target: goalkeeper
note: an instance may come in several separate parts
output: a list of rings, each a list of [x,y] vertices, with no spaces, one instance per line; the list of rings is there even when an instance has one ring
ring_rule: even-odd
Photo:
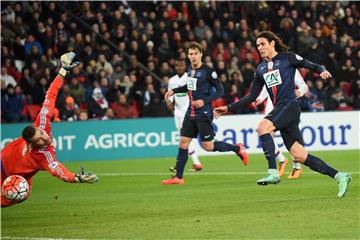
[[[18,138],[6,146],[1,152],[1,187],[6,177],[13,175],[21,175],[27,180],[31,190],[32,182],[32,177],[40,170],[45,170],[54,176],[64,181],[72,183],[93,183],[97,182],[98,178],[95,174],[89,173],[85,173],[83,169],[77,174],[71,172],[63,166],[60,162],[56,160],[56,155],[51,134],[51,125],[50,121],[58,93],[63,84],[65,77],[70,70],[79,64],[79,62],[74,62],[75,54],[71,52],[61,56],[61,68],[58,74],[50,86],[48,90],[40,112],[37,116],[33,125],[28,126],[23,129],[22,136]],[[6,207],[17,203],[11,202],[1,195],[1,207]]]

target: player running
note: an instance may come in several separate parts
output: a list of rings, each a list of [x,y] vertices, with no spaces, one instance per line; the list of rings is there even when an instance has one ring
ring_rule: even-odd
[[[288,51],[289,48],[282,42],[280,38],[270,31],[265,31],[260,33],[256,40],[257,48],[263,60],[258,66],[255,72],[249,95],[242,98],[237,102],[224,106],[215,109],[215,116],[217,117],[229,111],[245,106],[254,101],[259,94],[265,83],[274,108],[258,125],[257,129],[262,145],[265,156],[268,161],[268,174],[263,178],[257,181],[258,185],[276,184],[281,182],[276,168],[275,153],[275,147],[272,135],[275,131],[280,130],[281,135],[286,147],[296,162],[300,162],[315,171],[336,179],[338,183],[339,187],[338,197],[344,197],[351,179],[351,174],[340,172],[328,165],[322,160],[308,153],[304,147],[303,139],[299,128],[299,124],[301,111],[294,92],[294,78],[296,68],[306,68],[319,73],[321,78],[326,79],[332,75],[324,68],[305,59],[294,53]]]
[[[222,152],[231,151],[235,152],[242,160],[245,165],[247,165],[249,160],[245,148],[242,144],[233,145],[220,141],[213,141],[215,133],[212,125],[213,115],[212,101],[222,96],[224,92],[222,85],[215,71],[208,66],[202,63],[202,47],[199,43],[191,42],[187,54],[192,66],[188,70],[188,82],[184,86],[167,91],[165,95],[165,100],[169,101],[169,98],[176,93],[188,93],[190,101],[182,126],[179,147],[176,164],[176,177],[162,181],[162,184],[184,184],[183,173],[188,157],[188,148],[192,138],[196,138],[200,134],[202,145],[206,151],[218,151]]]
[[[184,118],[189,105],[189,98],[187,93],[177,93],[169,98],[169,101],[166,101],[169,110],[174,112],[175,125],[179,133],[181,129]],[[175,75],[169,79],[168,90],[170,90],[186,85],[188,81],[188,74],[185,72],[186,68],[185,60],[179,58],[175,63],[175,69],[176,75]],[[200,171],[203,167],[195,151],[195,144],[196,144],[195,140],[192,140],[189,145],[188,150],[189,156],[191,156],[193,163],[193,171]],[[176,167],[171,167],[169,171],[176,172]]]
[[[296,68],[294,80],[295,82],[295,86],[297,86],[297,90],[296,88],[295,93],[296,98],[300,98],[301,97],[308,91],[308,87],[301,75],[299,71]],[[278,173],[279,177],[283,176],[285,172],[288,161],[286,157],[285,157],[280,149],[276,143],[275,145],[275,156],[278,161],[279,159],[279,166]],[[270,113],[273,109],[273,105],[271,100],[268,99],[268,98],[269,96],[267,90],[267,89],[264,84],[264,86],[261,92],[257,98],[255,104],[258,105],[264,101],[266,98],[267,100],[265,107],[265,113],[266,115]],[[287,177],[290,179],[295,179],[300,177],[301,173],[301,164],[297,162],[293,161],[293,169],[289,176]]]
[[[61,56],[61,62],[62,66],[58,74],[50,86],[48,90],[40,112],[37,117],[33,125],[27,126],[22,133],[22,137],[18,138],[5,147],[1,152],[1,186],[6,178],[11,175],[19,175],[25,178],[28,182],[31,190],[32,184],[32,177],[40,170],[44,170],[64,181],[72,183],[94,183],[99,179],[95,174],[89,173],[84,173],[82,169],[78,174],[72,173],[56,160],[56,155],[51,134],[51,125],[50,121],[58,93],[63,84],[64,78],[70,70],[79,64],[78,62],[73,62],[76,54],[71,52]],[[19,202],[11,202],[1,195],[1,207],[6,207]]]

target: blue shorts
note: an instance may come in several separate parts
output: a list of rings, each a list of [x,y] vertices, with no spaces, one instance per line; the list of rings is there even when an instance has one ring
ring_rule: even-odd
[[[267,119],[273,123],[276,129],[280,131],[282,138],[286,147],[289,151],[292,146],[296,141],[302,145],[304,145],[302,135],[300,131],[299,126],[301,111],[297,101],[288,102],[288,103],[277,106],[275,106],[273,110],[264,118]]]

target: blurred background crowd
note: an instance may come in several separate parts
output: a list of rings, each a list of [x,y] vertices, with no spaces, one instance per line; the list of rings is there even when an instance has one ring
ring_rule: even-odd
[[[258,33],[264,30],[271,30],[278,34],[293,51],[313,62],[324,65],[334,77],[327,81],[322,81],[316,73],[302,69],[299,70],[309,87],[308,93],[299,100],[303,111],[350,110],[360,108],[360,19],[359,2],[327,2],[323,1],[299,2],[289,1],[285,2],[259,2],[179,1],[175,2],[157,1],[136,2],[128,1],[104,2],[81,1],[73,2],[49,2],[41,1],[7,2],[1,1],[1,122],[20,122],[33,120],[40,108],[47,89],[59,70],[59,58],[61,54],[71,51],[76,52],[81,65],[68,74],[65,84],[60,92],[54,117],[54,121],[74,121],[92,119],[110,119],[171,116],[164,103],[163,96],[166,91],[169,78],[174,75],[174,63],[177,58],[186,58],[186,49],[189,42],[194,41],[200,42],[204,49],[203,62],[216,70],[226,91],[224,97],[213,102],[214,106],[232,103],[248,93],[255,68],[261,60],[255,46],[255,40]],[[256,108],[251,104],[248,108],[240,110],[235,114],[254,113],[262,111],[262,107]]]

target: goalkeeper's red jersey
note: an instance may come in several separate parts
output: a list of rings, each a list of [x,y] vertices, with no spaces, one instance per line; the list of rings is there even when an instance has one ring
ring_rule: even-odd
[[[46,147],[38,149],[31,149],[24,139],[21,137],[8,144],[1,152],[1,184],[7,176],[14,175],[20,175],[28,180],[40,170],[44,170],[64,181],[69,182],[74,182],[75,174],[66,169],[61,163],[56,160],[56,154],[55,149],[52,143]],[[51,124],[50,122],[57,95],[63,83],[63,78],[57,77],[52,83],[47,92],[42,108],[35,121],[34,125],[46,131],[49,136],[51,136]]]

